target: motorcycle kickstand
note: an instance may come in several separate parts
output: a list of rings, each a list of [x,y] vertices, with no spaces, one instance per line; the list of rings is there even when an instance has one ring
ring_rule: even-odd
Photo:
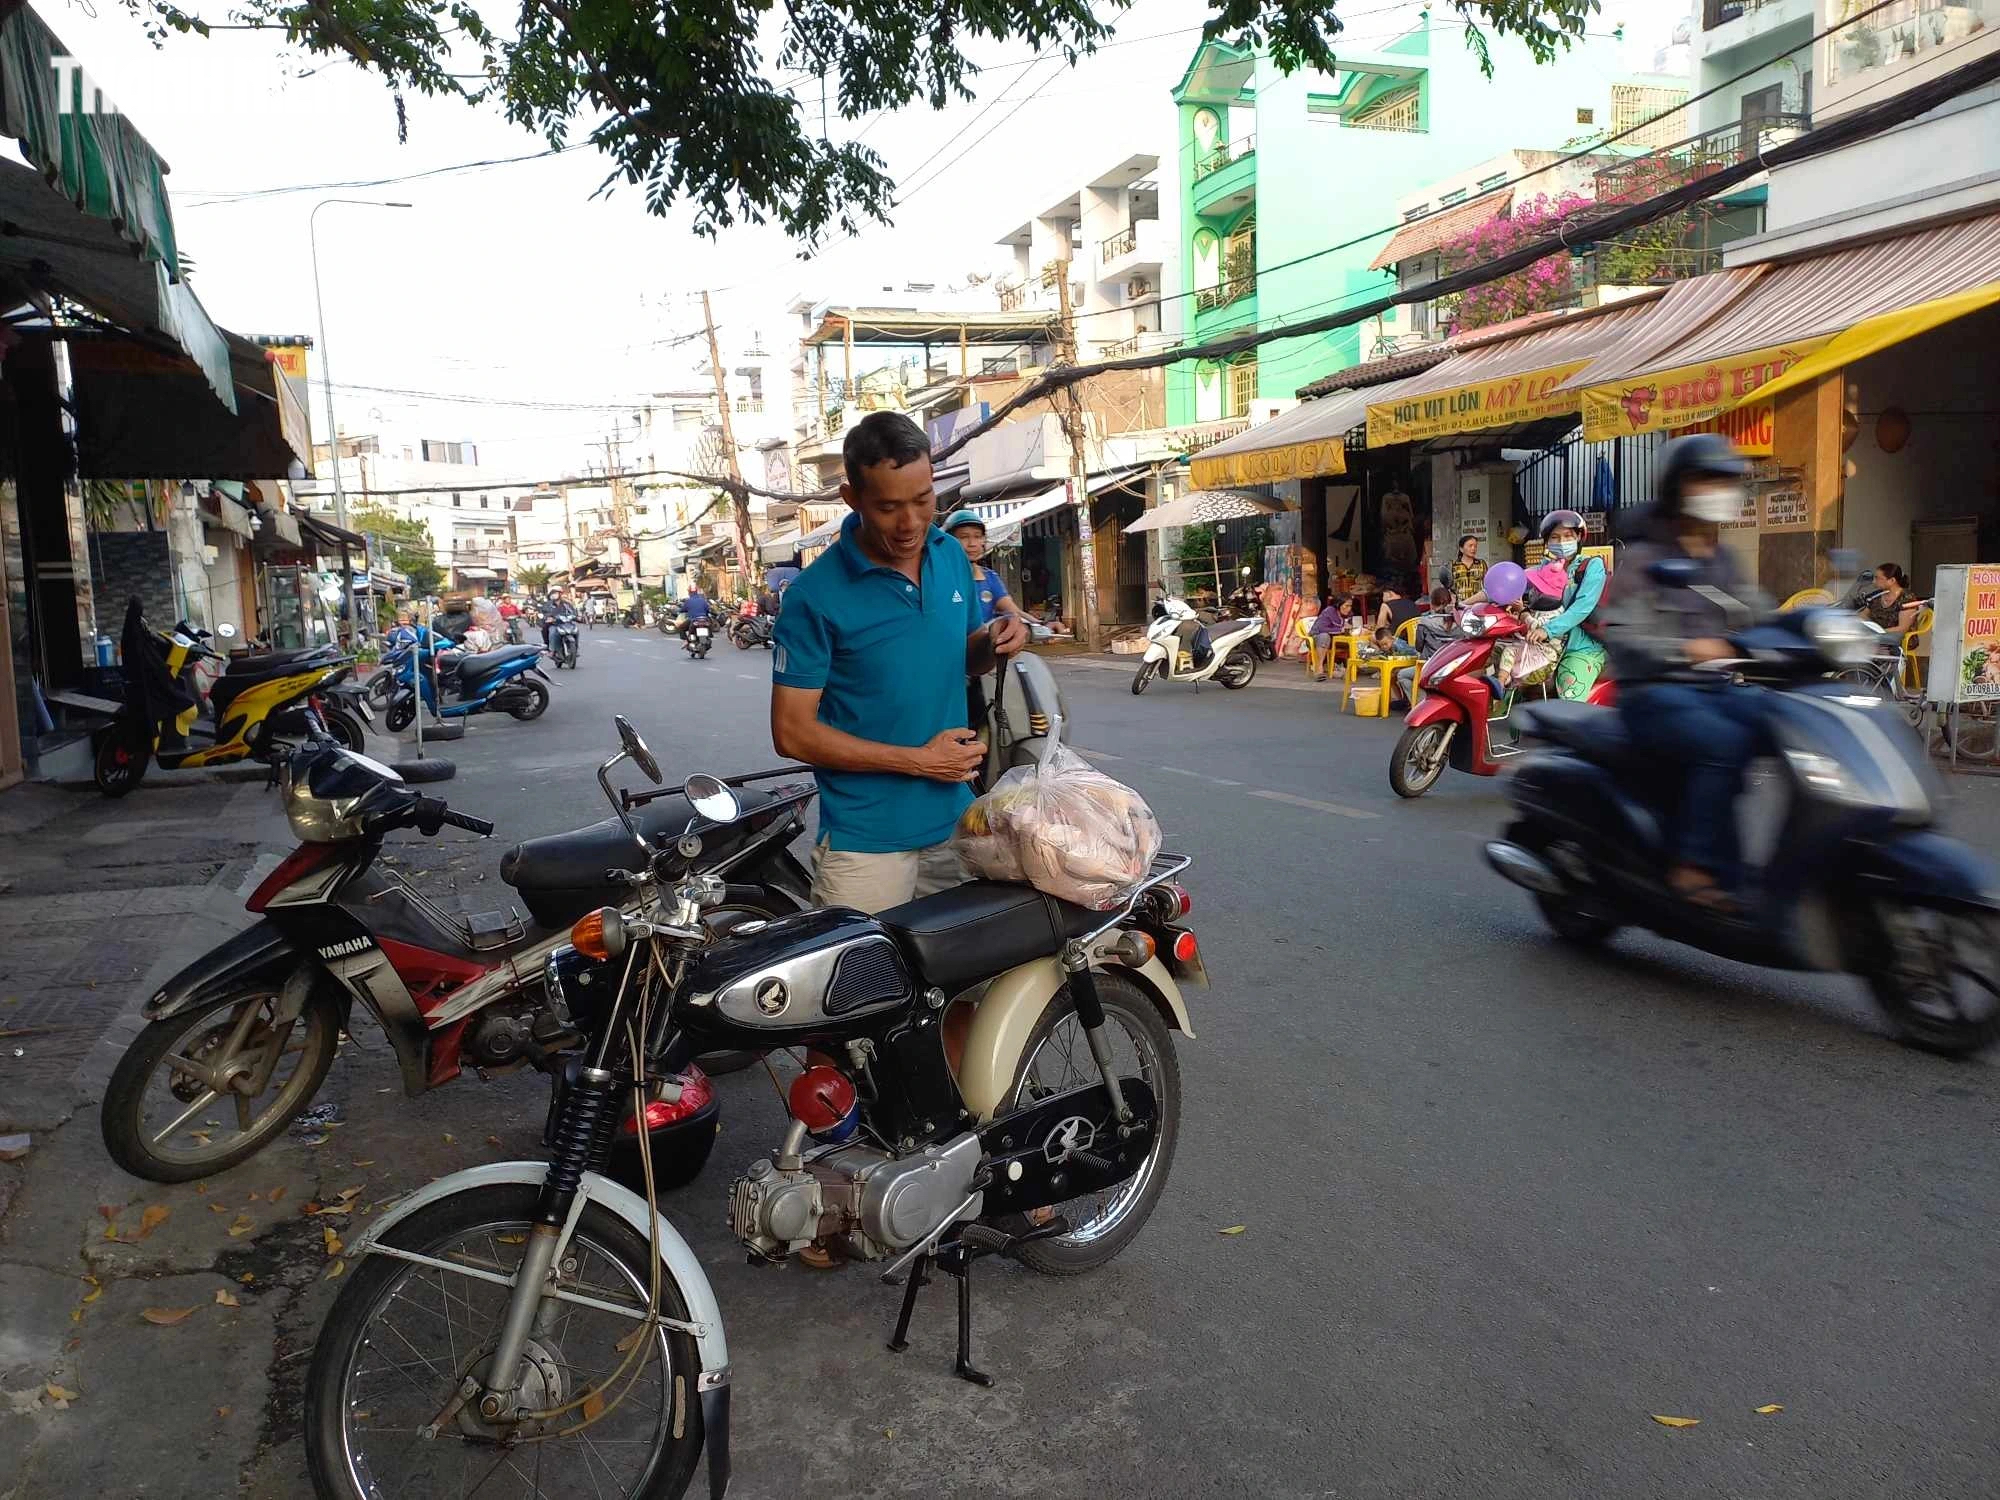
[[[929,1269],[933,1265],[957,1280],[957,1340],[954,1375],[982,1387],[992,1387],[994,1379],[971,1364],[971,1265],[978,1259],[992,1254],[1013,1255],[1022,1245],[1071,1232],[1067,1218],[1058,1215],[1020,1236],[1008,1236],[985,1225],[965,1224],[957,1237],[921,1257],[912,1265],[894,1334],[887,1348],[898,1353],[906,1351],[908,1328],[920,1288],[930,1283]]]

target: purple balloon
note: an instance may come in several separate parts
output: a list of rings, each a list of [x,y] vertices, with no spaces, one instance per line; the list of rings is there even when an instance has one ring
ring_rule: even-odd
[[[1517,602],[1523,597],[1526,587],[1526,574],[1519,565],[1511,561],[1501,561],[1490,566],[1483,578],[1483,589],[1490,602],[1507,607]]]

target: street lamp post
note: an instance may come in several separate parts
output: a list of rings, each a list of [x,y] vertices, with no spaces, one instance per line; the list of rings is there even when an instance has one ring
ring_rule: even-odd
[[[333,393],[316,243],[316,217],[321,208],[334,204],[404,209],[412,207],[411,203],[329,197],[316,204],[309,215],[308,230],[318,327],[318,338],[322,380],[326,395],[329,457],[333,473],[336,524],[344,531],[349,530],[346,502],[341,476]],[[347,598],[350,646],[358,646],[360,627],[358,605],[351,566],[344,566],[344,592]]]

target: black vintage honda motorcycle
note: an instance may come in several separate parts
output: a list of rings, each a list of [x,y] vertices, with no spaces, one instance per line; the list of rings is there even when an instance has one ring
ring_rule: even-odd
[[[450,1081],[465,1067],[500,1073],[531,1063],[546,1068],[581,1036],[545,986],[545,965],[579,915],[638,898],[624,877],[648,862],[626,831],[636,826],[648,851],[674,847],[695,814],[685,796],[666,790],[631,818],[522,842],[503,857],[499,873],[527,908],[460,917],[445,913],[379,858],[386,835],[407,828],[432,836],[447,825],[489,835],[493,825],[411,791],[390,768],[322,741],[302,749],[289,765],[282,797],[299,846],[255,889],[246,906],[259,920],[180,971],[143,1008],[148,1023],[120,1059],[101,1104],[101,1129],[109,1153],[125,1170],[157,1182],[187,1181],[225,1170],[257,1153],[309,1104],[331,1065],[337,1040],[357,1001],[386,1032],[411,1097]],[[789,851],[816,789],[806,773],[790,768],[742,779],[740,820],[705,841],[693,867],[724,882],[722,899],[703,915],[714,931],[799,910],[810,904],[810,876]]]
[[[550,982],[589,1041],[558,1078],[545,1134],[549,1160],[494,1163],[440,1179],[402,1201],[349,1247],[358,1261],[319,1335],[305,1395],[309,1466],[320,1497],[450,1495],[500,1465],[533,1466],[535,1492],[672,1500],[687,1491],[706,1447],[711,1496],[728,1487],[729,1358],[718,1304],[697,1257],[650,1201],[600,1176],[621,1112],[679,1099],[688,1059],[710,1048],[804,1046],[825,1059],[792,1079],[785,1140],[729,1189],[729,1225],[755,1260],[774,1265],[796,1254],[879,1263],[906,1287],[891,1349],[903,1349],[915,1301],[933,1266],[958,1279],[958,1375],[988,1384],[970,1362],[970,1274],[975,1260],[998,1253],[1059,1276],[1102,1266],[1136,1237],[1162,1193],[1175,1151],[1182,1099],[1172,1033],[1191,1034],[1178,982],[1204,979],[1185,892],[1172,882],[1190,861],[1167,855],[1115,910],[1086,911],[1019,886],[979,881],[869,917],[841,908],[800,913],[718,938],[701,921],[724,889],[695,866],[712,840],[729,840],[746,813],[740,794],[714,778],[688,778],[693,818],[676,842],[624,878],[658,896],[634,919],[609,906],[580,920],[550,964]],[[942,1041],[947,1010],[976,991],[979,998],[956,1060]],[[649,751],[621,720],[626,756],[657,778]],[[658,1168],[642,1143],[644,1177],[656,1189]]]

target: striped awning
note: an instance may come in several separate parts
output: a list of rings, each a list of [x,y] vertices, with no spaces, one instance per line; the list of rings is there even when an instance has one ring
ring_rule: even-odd
[[[1707,313],[1672,339],[1632,340],[1607,351],[1568,383],[1582,398],[1586,438],[1595,439],[1693,425],[1765,397],[1768,387],[1851,331],[1865,336],[1849,343],[1854,358],[2000,300],[2000,214],[1992,214],[1794,260],[1739,268],[1685,283],[1662,303],[1662,310]]]

